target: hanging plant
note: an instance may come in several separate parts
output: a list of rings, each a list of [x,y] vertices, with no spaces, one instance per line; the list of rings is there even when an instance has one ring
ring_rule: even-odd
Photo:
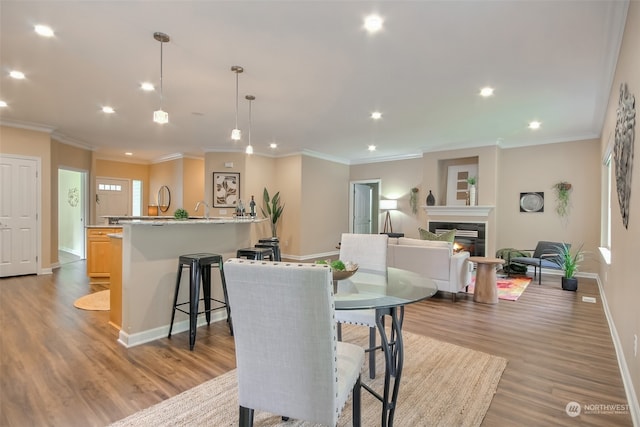
[[[563,181],[555,184],[553,188],[555,192],[557,205],[556,206],[556,212],[562,219],[568,216],[570,205],[570,196],[572,188],[571,184]]]
[[[410,191],[410,204],[411,210],[413,214],[417,214],[418,208],[418,196],[419,190],[417,187],[413,187]]]

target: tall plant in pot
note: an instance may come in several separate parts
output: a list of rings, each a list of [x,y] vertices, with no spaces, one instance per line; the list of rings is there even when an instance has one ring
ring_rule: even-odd
[[[272,237],[277,237],[277,228],[278,222],[283,212],[284,206],[280,204],[280,196],[278,191],[271,199],[268,190],[264,187],[263,198],[263,203],[264,205],[261,209],[264,216],[270,219],[271,230],[272,232]]]
[[[577,250],[573,251],[571,249],[571,245],[564,243],[558,247],[558,257],[556,262],[564,272],[562,279],[562,290],[577,291],[578,281],[575,275],[577,272],[580,264],[584,258],[584,253],[582,249],[583,245],[581,245]]]

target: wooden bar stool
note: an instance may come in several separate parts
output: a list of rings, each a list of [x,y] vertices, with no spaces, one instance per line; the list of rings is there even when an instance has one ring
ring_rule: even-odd
[[[226,309],[230,332],[233,336],[233,332],[230,309],[228,302],[226,283],[223,268],[223,259],[221,255],[209,253],[195,253],[197,254],[181,255],[179,259],[172,314],[168,338],[171,338],[173,324],[176,310],[177,310],[189,315],[190,325],[189,330],[190,334],[189,338],[190,350],[193,350],[195,343],[198,315],[205,313],[207,324],[210,324],[210,311],[225,307]],[[217,267],[220,272],[224,297],[224,302],[211,297],[211,267]],[[190,268],[189,298],[189,302],[177,303],[183,266]],[[199,301],[204,301],[205,310],[199,312]],[[200,299],[199,293],[201,282],[203,290],[203,298]],[[212,309],[210,304],[213,301],[219,305]],[[189,305],[189,310],[179,308],[184,305]]]
[[[262,260],[266,258],[274,262],[274,252],[272,247],[254,247],[252,248],[248,248],[238,249],[236,256],[238,258],[245,258],[255,260]]]

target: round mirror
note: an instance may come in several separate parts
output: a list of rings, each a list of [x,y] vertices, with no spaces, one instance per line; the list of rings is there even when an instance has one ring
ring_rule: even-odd
[[[167,212],[170,206],[171,198],[170,192],[168,186],[164,185],[158,191],[157,201],[158,207],[161,212]]]

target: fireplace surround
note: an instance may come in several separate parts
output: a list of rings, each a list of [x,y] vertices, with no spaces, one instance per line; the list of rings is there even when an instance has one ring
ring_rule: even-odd
[[[486,232],[487,222],[443,221],[428,221],[428,230],[433,233],[440,234],[449,230],[457,229],[454,242],[454,250],[462,250],[470,252],[471,256],[486,256]]]

